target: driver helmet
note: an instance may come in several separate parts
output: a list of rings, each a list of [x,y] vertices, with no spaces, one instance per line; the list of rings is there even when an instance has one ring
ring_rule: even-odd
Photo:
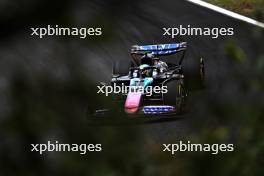
[[[151,75],[151,70],[148,69],[144,70],[146,68],[150,66],[146,64],[143,64],[139,66],[140,71],[143,77],[150,77]]]

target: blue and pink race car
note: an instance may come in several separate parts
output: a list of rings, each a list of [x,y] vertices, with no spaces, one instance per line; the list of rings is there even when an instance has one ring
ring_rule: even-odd
[[[187,94],[187,89],[185,85],[185,79],[183,61],[187,47],[186,41],[181,43],[149,45],[134,45],[131,49],[131,61],[115,61],[113,65],[112,72],[111,86],[116,88],[117,87],[123,91],[116,93],[112,93],[112,101],[118,103],[119,111],[126,114],[133,115],[162,115],[179,114],[184,112]],[[111,109],[105,108],[95,109],[93,113],[95,115],[102,115],[111,112]],[[200,59],[199,70],[200,79],[204,79],[204,64],[203,59]]]

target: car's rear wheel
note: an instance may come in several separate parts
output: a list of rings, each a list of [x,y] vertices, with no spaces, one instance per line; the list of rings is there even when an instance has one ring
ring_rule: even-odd
[[[189,91],[190,90],[196,90],[203,89],[205,86],[205,66],[204,59],[202,58],[196,58],[192,63],[188,63],[184,64],[183,71],[185,78],[185,84]]]
[[[164,94],[163,93],[163,97],[164,105],[170,105],[175,107],[177,113],[182,113],[184,110],[185,103],[185,99],[187,95],[186,90],[185,91],[183,80],[179,79],[181,80],[171,80],[165,83],[164,86],[168,86],[167,87],[168,92]]]

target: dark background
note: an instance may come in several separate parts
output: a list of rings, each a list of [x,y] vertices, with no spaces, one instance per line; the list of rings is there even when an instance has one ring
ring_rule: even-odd
[[[83,1],[38,1],[14,0],[0,2],[0,144],[0,175],[232,175],[263,175],[263,138],[264,76],[263,29],[233,19],[217,13],[180,0],[150,1],[143,0],[139,1],[102,0]],[[106,121],[90,121],[86,114],[87,106],[103,100],[95,96],[96,86],[101,81],[109,81],[111,74],[111,65],[113,60],[122,59],[128,60],[130,47],[134,44],[151,44],[186,41],[189,47],[184,65],[193,64],[196,58],[204,57],[206,66],[206,89],[190,92],[189,109],[187,114],[174,120],[143,124],[117,114]],[[178,153],[174,156],[162,152],[162,143],[176,143],[180,140],[189,140],[195,143],[235,143],[235,152],[214,155],[202,152],[192,153],[188,152]],[[46,153],[42,155],[31,152],[31,143],[47,143],[48,140],[57,140],[63,143],[102,143],[104,150],[100,153],[89,153],[83,156],[76,153]],[[53,25],[57,24],[61,27],[102,27],[103,35],[99,37],[89,37],[82,39],[75,37],[52,36],[41,39],[31,35],[30,27],[45,27],[49,24]],[[201,36],[186,36],[173,39],[163,36],[163,27],[177,27],[181,24],[197,27],[234,27],[235,36],[214,38]]]

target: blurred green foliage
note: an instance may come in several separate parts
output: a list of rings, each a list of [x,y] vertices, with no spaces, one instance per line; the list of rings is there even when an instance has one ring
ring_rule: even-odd
[[[241,14],[247,16],[251,17],[260,21],[264,21],[264,1],[262,0],[205,0],[213,4],[215,4],[225,8]]]
[[[175,156],[162,152],[161,143],[157,143],[143,134],[142,129],[147,124],[137,125],[127,123],[123,124],[112,125],[107,123],[103,125],[87,119],[85,112],[88,105],[95,101],[102,101],[94,95],[95,84],[75,69],[69,68],[71,77],[63,82],[57,82],[41,74],[36,74],[30,80],[24,72],[17,72],[13,78],[10,90],[12,110],[8,118],[1,122],[1,174],[6,175],[84,175],[107,176],[140,175],[144,176],[163,175],[205,175],[245,175],[263,175],[264,150],[263,116],[264,112],[263,67],[263,56],[259,56],[254,62],[248,62],[241,49],[234,42],[228,41],[225,49],[227,57],[233,62],[235,72],[229,77],[229,81],[234,82],[238,86],[239,94],[232,97],[227,97],[223,94],[224,103],[212,102],[208,99],[198,100],[202,103],[207,104],[208,111],[194,114],[198,117],[193,123],[193,128],[198,129],[193,133],[186,135],[185,139],[197,143],[234,143],[236,151],[228,153],[220,153],[216,155],[203,152],[177,152]],[[103,149],[102,153],[89,153],[83,156],[76,153],[47,153],[41,156],[37,153],[30,152],[30,143],[44,143],[48,140],[57,140],[64,143],[103,143]],[[208,116],[210,123],[201,123],[199,116]],[[174,138],[166,138],[167,143],[178,143]],[[110,118],[113,123],[117,117],[126,118],[117,114]],[[213,116],[208,112],[213,110]]]
[[[0,175],[27,175],[57,175],[120,176],[172,176],[179,175],[198,176],[225,175],[264,176],[264,135],[263,131],[264,97],[264,56],[262,43],[256,43],[251,59],[239,45],[238,41],[228,40],[223,49],[228,63],[231,63],[226,77],[217,91],[212,93],[204,92],[191,102],[190,114],[178,121],[144,124],[122,115],[117,112],[105,120],[101,119],[93,120],[87,114],[87,108],[99,102],[105,105],[114,106],[112,102],[96,95],[96,83],[92,77],[99,77],[104,70],[97,69],[91,76],[87,76],[92,67],[87,68],[80,58],[91,62],[95,60],[100,66],[100,55],[90,55],[93,41],[75,42],[66,39],[48,43],[49,48],[45,48],[45,40],[41,40],[40,45],[33,43],[34,47],[30,48],[30,41],[22,41],[22,47],[16,40],[13,45],[21,47],[9,47],[8,42],[4,43],[5,48],[1,50],[1,58],[7,58],[4,67],[14,69],[14,73],[9,76],[8,84],[5,94],[8,98],[9,111],[5,114],[1,114],[0,125]],[[84,155],[72,152],[52,152],[41,155],[30,151],[30,143],[46,143],[48,140],[57,140],[63,143],[102,143],[104,150],[100,153],[88,153]],[[234,143],[235,151],[216,155],[203,152],[178,152],[173,156],[168,153],[162,152],[162,143],[177,143],[180,140],[188,140],[194,143]],[[107,27],[107,47],[111,47],[116,37],[114,26],[101,15],[95,15],[97,19],[91,20],[93,24],[102,23]],[[98,3],[105,8],[95,10],[96,12],[110,8],[115,12],[125,6],[122,1],[115,1],[113,6],[104,2],[92,1],[92,5]],[[190,128],[190,132],[175,137],[178,127],[175,125],[184,121],[189,124],[181,128]],[[91,7],[84,1],[77,8],[76,17],[79,13],[86,18],[90,15],[82,15],[89,11],[84,7]],[[72,4],[68,3],[56,3],[58,9],[73,13],[69,8]],[[263,31],[252,29],[252,36],[256,34],[257,41],[263,41]],[[102,39],[95,41],[99,49],[97,53],[108,53],[100,47],[105,44]],[[62,66],[67,75],[57,78],[57,74]],[[9,67],[7,60],[11,63],[18,62],[18,68]],[[60,12],[61,17],[56,16],[58,11],[53,9],[56,12],[54,16],[63,18],[64,13]],[[14,35],[17,31],[10,31],[9,35]],[[9,60],[13,55],[17,60]],[[134,8],[129,7],[135,16]],[[34,18],[33,22],[43,18]],[[172,128],[168,133],[165,128]],[[8,54],[4,53],[4,49],[8,50]],[[31,59],[38,62],[30,63]],[[50,6],[50,0],[45,7]],[[214,82],[221,81],[214,78]],[[127,31],[124,35],[127,40]],[[106,17],[112,13],[106,13]],[[38,57],[32,54],[36,52]],[[239,1],[229,1],[234,3]],[[29,14],[25,17],[33,16]],[[117,18],[120,14],[115,14]],[[143,20],[142,24],[147,24]],[[59,55],[60,51],[64,55]],[[93,63],[93,67],[98,67]]]

